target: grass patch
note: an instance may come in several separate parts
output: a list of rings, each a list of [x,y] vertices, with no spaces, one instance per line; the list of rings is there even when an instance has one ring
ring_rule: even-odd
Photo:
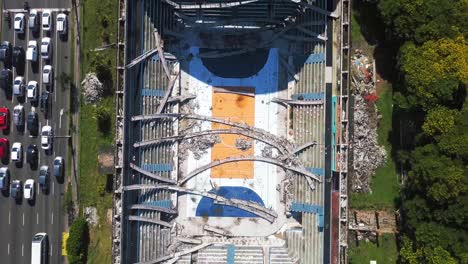
[[[106,187],[107,176],[99,172],[98,153],[101,148],[107,146],[114,146],[114,118],[111,117],[109,133],[104,134],[99,131],[96,113],[96,106],[80,103],[79,135],[80,149],[79,165],[80,175],[79,183],[80,201],[80,207],[92,206],[97,208],[99,221],[96,227],[90,227],[90,243],[88,249],[88,258],[87,263],[112,263],[111,247],[112,225],[107,220],[107,211],[112,208],[112,193],[101,189]],[[99,61],[110,66],[111,78],[110,82],[115,79],[115,59],[116,53],[115,49],[98,52],[92,50],[96,48],[111,43],[115,43],[117,35],[118,1],[112,0],[87,0],[83,5],[81,11],[81,50],[82,62],[80,66],[82,78],[87,73],[96,69],[95,61]],[[106,94],[105,98],[98,103],[98,107],[106,109],[109,113],[115,113],[114,96],[113,92]]]
[[[377,169],[371,183],[372,194],[356,193],[352,193],[351,198],[351,207],[357,209],[391,209],[395,208],[395,201],[399,195],[399,189],[396,165],[391,155],[392,151],[391,138],[390,140],[392,129],[392,119],[393,115],[392,110],[392,89],[390,85],[386,85],[379,95],[379,99],[377,103],[377,107],[382,117],[379,123],[378,130],[378,144],[384,147],[387,153],[387,158],[385,162],[381,167]]]
[[[355,246],[350,246],[348,253],[348,259],[350,264],[357,264],[370,263],[370,260],[375,260],[379,263],[396,263],[397,259],[397,253],[396,239],[394,235],[388,234],[384,234],[379,238],[380,246],[378,246],[371,242],[360,241],[359,247]]]

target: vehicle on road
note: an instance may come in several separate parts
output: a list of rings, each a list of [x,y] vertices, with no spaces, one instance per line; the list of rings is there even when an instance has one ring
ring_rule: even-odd
[[[21,199],[22,197],[22,193],[23,189],[22,186],[22,182],[19,180],[15,180],[11,182],[10,193],[11,197],[17,201]]]
[[[25,62],[25,52],[22,46],[15,46],[13,50],[13,57],[12,64],[16,69],[17,74],[18,74],[24,70]]]
[[[45,150],[49,150],[52,148],[53,140],[53,131],[51,126],[45,125],[47,126],[43,126],[41,132],[41,148]]]
[[[49,171],[49,167],[44,165],[40,167],[38,181],[41,188],[43,192],[44,192],[48,191],[49,185],[50,175]]]
[[[59,32],[59,35],[63,37],[63,36],[67,35],[67,29],[68,25],[67,20],[67,15],[63,13],[61,13],[57,15],[57,19],[56,24],[57,24],[56,29],[58,34]]]
[[[53,71],[53,67],[50,65],[45,65],[43,68],[42,76],[43,82],[44,84],[49,86],[52,85],[54,76]]]
[[[44,91],[41,93],[40,102],[40,108],[41,112],[45,113],[46,116],[48,113],[49,103],[50,97],[50,93],[46,91]]]
[[[49,246],[48,237],[47,233],[38,233],[36,234],[35,234],[32,240],[31,253],[31,264],[44,264],[48,263],[49,250]]]
[[[43,31],[47,31],[47,32],[51,30],[53,25],[52,26],[53,21],[52,18],[52,14],[51,10],[47,9],[44,9],[42,15],[42,27]]]
[[[38,10],[34,9],[33,8],[30,12],[28,22],[29,30],[30,28],[32,32],[37,32],[39,29],[40,16]]]
[[[54,177],[58,178],[62,178],[63,177],[64,169],[64,161],[63,157],[59,156],[57,156],[54,160],[53,165],[53,169]]]
[[[0,73],[0,88],[8,92],[11,92],[11,89],[13,81],[13,75],[11,70],[9,69],[2,69],[2,71]]]
[[[9,142],[7,138],[0,138],[0,157],[1,159],[5,159],[8,158],[8,154],[10,149],[9,146]]]
[[[34,167],[37,165],[38,161],[38,149],[36,145],[32,144],[30,144],[27,149],[26,153],[26,157],[27,163]]]
[[[35,181],[32,179],[27,179],[24,184],[24,198],[27,200],[33,200],[35,196]]]
[[[0,110],[0,130],[7,130],[9,129],[10,121],[10,116],[9,109],[5,107],[1,107]]]
[[[8,167],[3,167],[1,168],[0,169],[0,189],[1,191],[5,191],[9,190],[10,184],[10,173]]]
[[[11,158],[12,162],[22,162],[22,155],[23,151],[22,147],[22,143],[18,142],[14,142],[11,151]]]
[[[12,46],[9,41],[2,41],[0,45],[0,61],[1,61],[5,62],[3,63],[8,65],[11,61],[12,53]]]
[[[32,40],[28,42],[28,46],[26,54],[26,59],[29,61],[33,62],[37,62],[38,58],[37,43],[37,41],[33,40]]]
[[[27,128],[31,136],[37,136],[38,134],[39,124],[38,115],[36,112],[34,107],[31,107],[31,111],[28,113],[27,120]]]
[[[41,53],[42,59],[47,60],[51,59],[52,51],[52,49],[51,38],[47,37],[43,37],[41,43]]]
[[[13,121],[15,125],[17,128],[21,128],[24,127],[25,115],[24,106],[20,105],[18,105],[14,107],[13,114]]]
[[[16,77],[14,82],[13,85],[13,94],[18,97],[23,97],[24,95],[25,86],[25,82],[24,77],[20,76]]]
[[[25,16],[23,13],[19,13],[15,15],[14,20],[14,30],[19,34],[23,34],[25,31]]]
[[[37,90],[38,85],[37,81],[30,81],[28,82],[27,91],[27,96],[28,100],[29,100],[33,103],[35,103],[37,100],[38,92],[37,94],[38,88]]]

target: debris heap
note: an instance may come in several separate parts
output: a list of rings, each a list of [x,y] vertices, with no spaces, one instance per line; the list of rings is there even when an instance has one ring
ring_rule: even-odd
[[[91,72],[92,73],[87,73],[84,79],[81,83],[82,87],[82,92],[85,102],[89,104],[93,104],[96,103],[101,100],[101,99],[103,95],[103,85],[99,80],[95,73]]]

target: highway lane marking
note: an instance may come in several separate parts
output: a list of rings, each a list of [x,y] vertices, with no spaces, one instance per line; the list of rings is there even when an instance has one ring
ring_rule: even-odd
[[[27,84],[29,80],[28,77],[28,64],[30,63],[26,63],[25,80],[25,84],[27,89]],[[28,27],[25,26],[26,34],[26,47],[28,46],[29,42],[29,32]],[[27,103],[27,99],[28,99],[26,95],[25,97],[25,103]],[[26,93],[27,95],[27,91],[23,91]],[[24,23],[27,25],[27,22]]]
[[[40,164],[41,158],[41,151],[38,151],[38,164]],[[39,126],[40,128],[40,123]]]
[[[24,243],[22,243],[22,248],[21,253],[22,251],[22,258],[24,255]]]
[[[57,43],[58,35],[55,31],[55,38],[54,36],[55,42],[55,46],[53,48],[55,52],[55,55],[53,52],[54,60],[53,64],[54,63],[53,67],[55,67],[58,74],[58,66],[57,62],[58,52],[58,47]],[[57,87],[56,83],[57,81],[55,77],[53,82],[54,88],[54,102],[58,101],[57,100]]]
[[[36,216],[37,224],[38,226],[39,222],[39,217],[38,213],[36,214],[37,218]]]
[[[33,9],[40,11],[38,12],[42,12],[44,10],[51,10],[51,12],[70,12],[71,10],[71,8],[35,8]],[[11,13],[27,13],[29,12],[23,9],[4,9],[3,12],[4,13],[10,12]]]
[[[8,255],[10,255],[10,243],[8,243],[7,248]]]
[[[56,183],[52,182],[52,195],[54,195],[54,188],[55,184]]]
[[[9,213],[8,222],[10,226],[11,223],[11,211],[10,209]]]
[[[51,225],[53,225],[53,223],[54,215],[52,211],[51,220]]]
[[[13,32],[13,47],[17,46],[16,45],[16,34],[17,33]],[[13,81],[15,80],[16,76],[15,71],[16,73],[16,69],[14,69],[12,68],[13,77]],[[12,93],[12,97],[11,102],[14,103],[14,97],[15,97]],[[27,61],[26,62],[27,64]]]
[[[25,221],[24,220],[24,212],[22,215],[22,225],[24,226]]]
[[[54,255],[53,254],[53,245],[51,242],[50,247],[50,256]]]

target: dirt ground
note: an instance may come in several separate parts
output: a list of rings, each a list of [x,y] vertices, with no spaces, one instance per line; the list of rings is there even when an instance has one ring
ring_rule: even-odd
[[[363,224],[367,227],[369,227],[373,229],[377,229],[379,233],[397,233],[397,213],[393,211],[367,211],[353,210],[350,215],[353,224]]]

